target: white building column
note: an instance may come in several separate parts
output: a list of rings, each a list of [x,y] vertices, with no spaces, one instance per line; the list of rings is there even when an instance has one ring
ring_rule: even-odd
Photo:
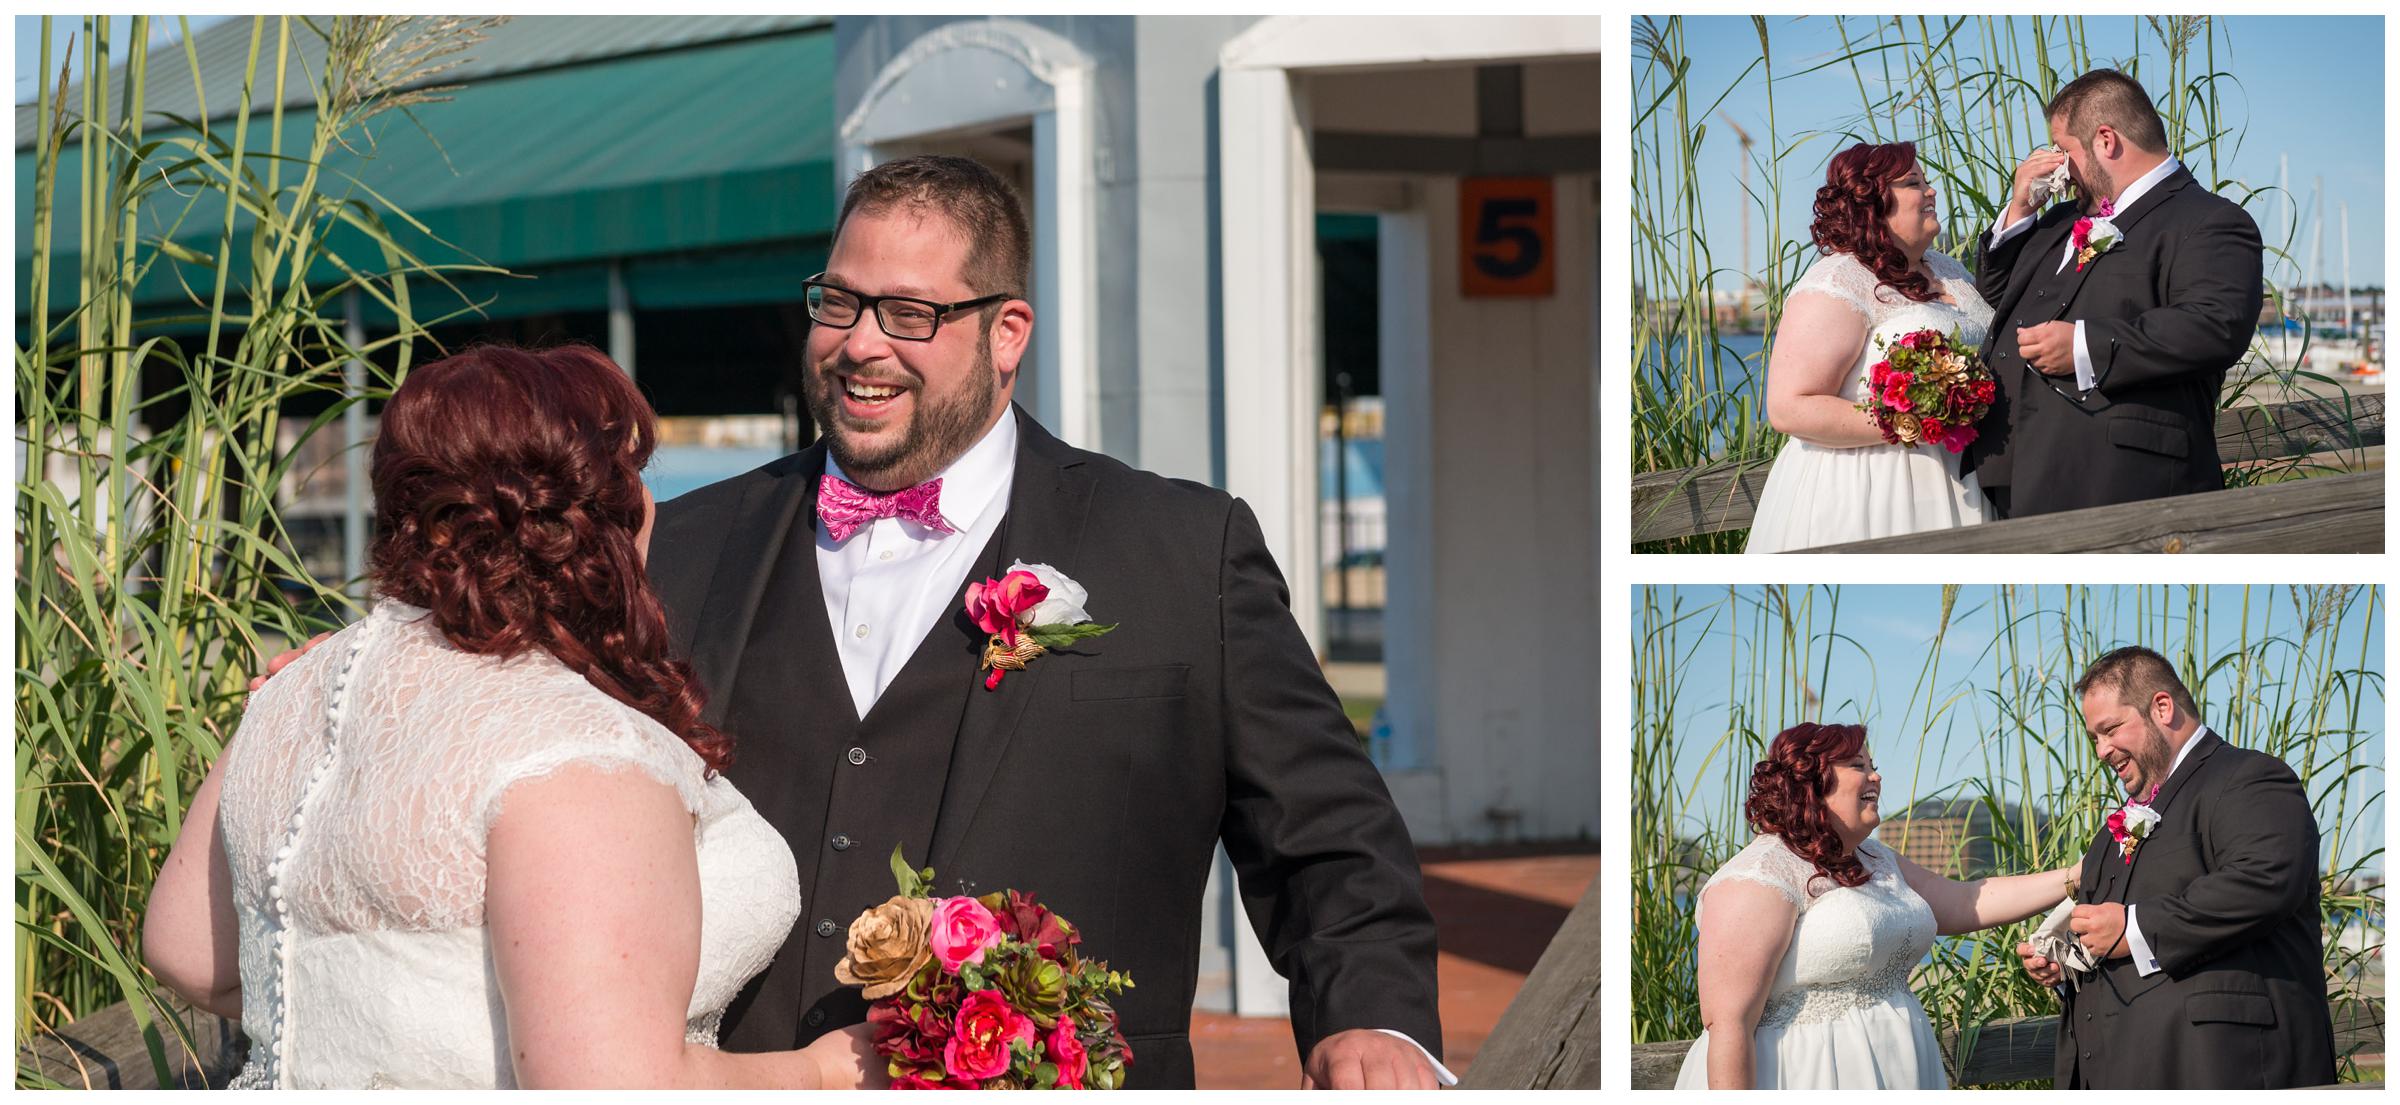
[[[1308,146],[1305,95],[1282,67],[1246,68],[1230,65],[1219,73],[1223,346],[1226,416],[1226,488],[1247,501],[1258,517],[1266,545],[1289,585],[1291,608],[1312,647],[1322,653],[1323,625],[1317,530],[1319,380],[1317,270],[1314,242],[1315,182]]]
[[[607,274],[609,357],[630,377],[636,377],[634,315],[622,259],[610,259]]]

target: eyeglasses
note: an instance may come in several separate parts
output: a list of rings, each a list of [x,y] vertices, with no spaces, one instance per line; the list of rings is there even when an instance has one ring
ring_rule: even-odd
[[[803,283],[807,312],[815,322],[841,329],[853,328],[865,310],[872,309],[883,332],[896,340],[931,341],[943,319],[958,312],[1016,298],[1013,293],[1002,293],[946,304],[905,296],[870,296],[813,278]]]

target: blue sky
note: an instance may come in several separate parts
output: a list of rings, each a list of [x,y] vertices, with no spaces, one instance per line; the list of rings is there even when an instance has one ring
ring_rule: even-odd
[[[34,100],[39,89],[35,73],[40,63],[41,17],[20,15],[12,18],[15,41],[13,83],[15,103],[25,103]],[[71,35],[79,37],[83,17],[79,15],[53,15],[52,20],[52,54],[54,66],[66,63],[66,42]],[[173,16],[153,16],[151,23],[153,44],[176,41],[179,33],[179,19]],[[130,16],[115,16],[111,44],[121,49],[122,36],[130,32]],[[195,33],[228,16],[183,16]],[[75,73],[80,74],[83,46],[79,41],[76,47]]]
[[[1864,723],[1885,782],[1887,813],[1988,770],[1983,745],[2015,746],[2015,737],[1989,738],[2004,728],[1989,695],[2003,687],[2007,653],[1997,587],[1962,587],[1927,690],[1917,687],[1932,651],[1941,588],[1928,586],[1854,586],[1809,593],[1817,663],[1809,666],[1827,706],[1817,720]],[[1727,587],[1658,587],[1656,599],[1663,610],[1680,599],[1686,612],[1714,604],[1721,609],[1705,638],[1698,634],[1705,617],[1686,622],[1679,647],[1693,653],[1675,703],[1677,778],[1695,794],[1691,807],[1710,818],[1741,798],[1723,780],[1722,763],[1702,764],[1728,725],[1730,687],[1752,678],[1746,646],[1738,665],[1728,661],[1736,645],[1758,632],[1761,588],[1734,587],[1735,610],[1726,612]],[[2075,623],[2098,634],[2097,648],[2141,643],[2175,656],[2190,628],[2184,614],[2189,587],[2090,588],[2076,592]],[[2200,587],[2207,608],[2200,654],[2214,659],[2241,649],[2246,601],[2248,640],[2297,635],[2299,618],[2287,587]],[[2059,615],[2070,593],[2062,586],[2016,588],[2014,645],[2019,669],[2047,684],[2060,703],[2077,673],[2059,661]],[[2380,674],[2384,652],[2381,609],[2370,623],[2364,595],[2354,600],[2339,628],[2333,669],[2363,666]],[[2367,740],[2358,758],[2372,767],[2355,778],[2352,806],[2384,789],[2384,703],[2381,687],[2367,687],[2359,711]],[[2343,856],[2354,858],[2384,841],[2380,801],[2363,820],[2355,820]],[[2085,744],[2079,721],[2062,708],[2043,714],[2050,741]],[[2288,671],[2291,649],[2272,645],[2256,651],[2268,673]],[[1829,667],[1822,667],[1827,632],[1838,634]],[[1764,679],[1775,682],[1781,667],[1770,658]],[[1948,703],[1929,724],[1926,703]],[[1760,719],[1762,735],[1773,733],[1777,718]],[[2208,696],[2223,702],[2230,692],[2221,688]]]
[[[2384,32],[2381,17],[2272,17],[2224,16],[2217,62],[2239,82],[2219,85],[2230,124],[2247,133],[2236,155],[2219,160],[2223,173],[2259,186],[2274,184],[2280,154],[2287,154],[2295,209],[2308,205],[2315,177],[2323,177],[2325,222],[2323,280],[2339,281],[2340,244],[2337,201],[2348,201],[2352,282],[2379,286],[2384,278]],[[1858,112],[1860,92],[1847,64],[1801,74],[1845,52],[1832,17],[1773,17],[1767,23],[1778,78],[1774,94],[1776,123],[1785,141],[1811,130],[1831,130],[1787,159],[1783,188],[1782,219],[1787,237],[1805,238],[1811,199],[1829,157],[1850,142],[1839,135]],[[1766,86],[1758,73],[1741,74],[1761,56],[1756,29],[1747,16],[1709,16],[1684,18],[1693,111],[1698,111],[1732,86],[1720,110],[1763,143],[1767,110]],[[1720,265],[1740,267],[1741,209],[1748,204],[1739,182],[1740,153],[1732,131],[1712,111],[1700,163],[1707,175],[1701,188],[1707,235]],[[2162,58],[2158,40],[2141,19],[2119,16],[2085,19],[2096,65],[2131,59],[2138,44],[2145,66]],[[2314,225],[2304,221],[2292,247],[2295,259],[2305,262]],[[1754,225],[1753,264],[1766,258],[1761,226]],[[2015,20],[2019,35],[2031,43],[2030,18]],[[2262,223],[2276,216],[2276,208],[2252,206]],[[1944,198],[1945,235],[1952,209]],[[1852,19],[1852,35],[1860,36],[1861,21]],[[1645,62],[1636,56],[1637,85]]]

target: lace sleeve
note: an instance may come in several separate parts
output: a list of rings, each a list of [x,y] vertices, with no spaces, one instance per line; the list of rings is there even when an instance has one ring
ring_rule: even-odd
[[[1814,868],[1783,845],[1778,837],[1762,836],[1754,840],[1714,873],[1701,889],[1701,900],[1705,900],[1708,891],[1723,881],[1737,880],[1755,883],[1776,890],[1797,909],[1805,910],[1809,902],[1807,887]]]
[[[1849,307],[1871,322],[1874,318],[1877,282],[1874,274],[1849,253],[1834,253],[1819,258],[1790,289],[1790,295],[1809,293],[1825,296]]]
[[[674,789],[686,810],[698,817],[705,799],[706,780],[701,759],[662,725],[614,701],[588,697],[562,709],[545,710],[540,721],[502,743],[473,802],[478,833],[487,837],[509,791],[520,784],[550,776],[567,767],[589,767],[607,771],[638,771]]]

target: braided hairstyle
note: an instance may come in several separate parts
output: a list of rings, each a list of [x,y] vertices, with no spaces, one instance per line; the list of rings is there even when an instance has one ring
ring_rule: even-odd
[[[656,443],[656,416],[626,374],[598,351],[580,344],[540,350],[481,344],[412,371],[385,407],[371,459],[376,526],[368,566],[380,594],[429,610],[434,625],[462,652],[506,658],[541,648],[603,692],[658,721],[698,753],[712,774],[730,761],[731,740],[699,719],[704,697],[688,664],[671,657],[664,611],[649,584],[637,538],[647,519],[640,474]]]
[[[1858,887],[1870,876],[1856,855],[1846,855],[1824,805],[1835,765],[1856,755],[1864,746],[1867,732],[1863,726],[1803,723],[1782,731],[1771,741],[1767,758],[1754,766],[1744,814],[1756,832],[1777,835],[1793,853],[1810,862],[1820,874],[1842,887]]]

